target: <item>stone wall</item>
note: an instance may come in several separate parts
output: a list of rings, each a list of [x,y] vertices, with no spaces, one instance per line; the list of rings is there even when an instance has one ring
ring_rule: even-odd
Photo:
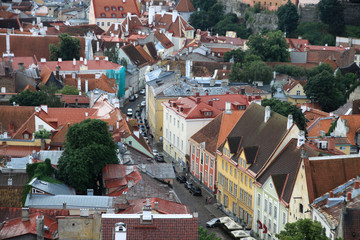
[[[345,5],[344,16],[345,24],[350,25],[355,25],[360,26],[360,3],[347,3],[349,2],[343,4]]]

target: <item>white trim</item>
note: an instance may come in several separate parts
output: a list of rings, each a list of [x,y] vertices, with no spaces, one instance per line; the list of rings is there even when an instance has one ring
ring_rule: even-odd
[[[194,218],[193,215],[189,214],[152,214],[153,219],[172,219],[185,218],[189,219],[190,218]],[[137,218],[141,218],[142,216],[142,214],[102,214],[102,218],[110,219],[109,218],[120,219],[133,218],[131,219]]]
[[[322,160],[339,159],[356,158],[360,158],[360,154],[353,154],[349,155],[342,155],[330,156],[314,157],[309,157],[309,161],[316,160]]]

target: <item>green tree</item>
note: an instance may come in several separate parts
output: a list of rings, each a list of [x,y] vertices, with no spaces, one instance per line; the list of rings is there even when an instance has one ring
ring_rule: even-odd
[[[293,32],[297,29],[298,22],[299,20],[299,16],[297,12],[297,7],[289,0],[286,4],[279,7],[277,12],[278,20],[278,27],[281,31],[285,32],[291,36]]]
[[[225,62],[229,62],[233,57],[234,59],[234,63],[238,63],[238,62],[242,63],[244,60],[245,56],[245,52],[238,48],[238,49],[225,52],[224,57],[223,57]]]
[[[306,76],[306,69],[301,67],[294,66],[294,65],[287,64],[283,64],[281,65],[277,65],[274,67],[274,71],[281,74],[287,74],[287,75],[295,77]]]
[[[251,62],[246,62],[243,66],[245,77],[248,83],[252,83],[255,81],[263,81],[264,84],[269,84],[272,79],[273,75],[272,72],[272,68],[262,61],[253,61]]]
[[[60,91],[61,94],[66,95],[79,95],[79,91],[75,86],[65,85]]]
[[[197,11],[191,14],[190,19],[189,17],[189,22],[191,26],[192,26],[196,29],[206,30],[209,29],[210,25],[208,23],[208,14],[206,11],[202,10],[201,11]]]
[[[321,22],[303,22],[299,24],[297,28],[297,34],[303,38],[304,39],[308,39],[311,44],[314,45],[325,45],[322,43],[327,43],[332,46],[332,42],[325,42],[330,37],[328,36],[329,32],[328,30],[329,26],[328,25]],[[326,38],[325,39],[325,40],[322,39]]]
[[[327,64],[322,64],[312,68],[311,70],[307,71],[308,78],[312,77],[324,71],[329,72],[327,73],[333,74],[334,72],[331,66],[332,65],[325,63]]]
[[[214,31],[220,35],[225,35],[227,30],[228,31],[232,31],[236,32],[237,36],[241,38],[247,39],[250,33],[251,33],[250,29],[247,29],[245,23],[240,22],[239,18],[235,14],[231,13],[229,13],[225,15],[225,17],[220,21],[218,21],[214,27]]]
[[[111,50],[105,51],[104,50],[104,55],[108,57],[110,62],[117,63],[118,65],[119,61],[119,58],[117,50],[114,48],[109,49]]]
[[[221,239],[216,237],[215,233],[208,234],[207,230],[200,226],[198,229],[198,239],[201,240],[221,240]]]
[[[320,223],[316,221],[314,223],[312,220],[308,219],[299,219],[299,220],[293,223],[287,223],[285,226],[285,230],[281,231],[279,234],[275,234],[277,238],[283,240],[328,240],[327,236],[326,238],[325,228],[322,227]]]
[[[47,105],[50,107],[59,107],[61,106],[61,102],[59,97],[55,95],[55,89],[53,89],[49,87],[43,86],[40,91],[32,92],[29,90],[24,91],[19,94],[15,95],[14,95],[10,98],[9,103],[11,104],[15,103],[20,105],[21,106],[34,106]]]
[[[50,137],[50,132],[44,129],[37,131],[34,133],[34,137],[37,138],[42,139],[46,139]]]
[[[73,124],[67,131],[65,143],[65,149],[58,163],[58,169],[57,176],[66,183],[75,188],[78,193],[85,193],[87,189],[96,189],[94,190],[100,194],[101,190],[98,184],[101,180],[101,170],[107,164],[114,164],[118,163],[116,146],[111,135],[110,134],[106,123],[100,120],[95,120],[87,119],[79,123]]]
[[[247,43],[249,47],[248,54],[258,55],[264,61],[280,62],[284,62],[288,61],[289,57],[288,46],[285,38],[282,32],[280,30],[278,31],[268,32],[265,36],[258,34],[253,35],[249,37],[248,43]]]
[[[72,60],[73,58],[78,59],[79,59],[80,55],[80,41],[78,38],[74,38],[70,36],[70,35],[66,33],[63,33],[57,36],[60,38],[59,45],[60,46],[56,46],[52,44],[49,45],[50,55],[50,60],[55,61],[59,58],[61,58],[64,60]]]
[[[329,32],[334,35],[338,35],[342,34],[345,28],[344,15],[344,7],[341,1],[337,0],[321,0],[318,4],[318,8],[320,16],[321,21],[328,25],[329,27]]]
[[[304,90],[308,98],[318,102],[323,110],[327,112],[330,112],[335,110],[345,103],[345,97],[343,92],[336,88],[336,83],[334,75],[325,70],[309,78],[306,85],[304,86]]]
[[[301,130],[305,130],[306,128],[306,121],[307,121],[302,112],[300,108],[299,108],[294,105],[292,105],[288,102],[283,102],[279,100],[275,99],[263,99],[261,103],[262,106],[270,106],[271,110],[272,110],[286,117],[291,114],[296,124],[299,128]]]
[[[245,82],[245,74],[242,68],[242,64],[240,63],[234,63],[232,67],[231,72],[229,75],[229,80],[233,82]]]

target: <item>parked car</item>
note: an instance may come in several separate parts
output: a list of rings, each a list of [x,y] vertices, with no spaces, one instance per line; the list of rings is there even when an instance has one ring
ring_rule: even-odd
[[[133,116],[133,112],[132,108],[130,108],[127,110],[127,114],[126,114],[128,117],[132,117]]]
[[[133,95],[129,97],[129,101],[131,101],[131,102],[136,100],[135,96]]]
[[[186,180],[185,176],[180,175],[176,177],[176,180],[180,182],[181,183],[185,183],[186,181]]]
[[[165,162],[164,157],[164,156],[160,154],[154,157],[156,161],[161,162]]]
[[[142,95],[145,95],[146,92],[145,89],[141,89],[139,93]]]
[[[206,223],[206,227],[207,227],[211,228],[219,225],[220,224],[220,220],[218,218],[214,218],[212,219],[207,222]]]
[[[186,189],[190,189],[192,185],[193,185],[191,181],[186,181],[185,184],[184,184]]]
[[[153,149],[152,151],[154,156],[160,155],[159,154],[159,153],[157,149]]]
[[[201,188],[197,186],[193,185],[192,185],[189,190],[191,194],[196,196],[200,196],[202,195]]]
[[[146,106],[146,101],[142,101],[140,105],[142,109],[143,108]]]
[[[139,94],[134,94],[135,99],[139,98]]]

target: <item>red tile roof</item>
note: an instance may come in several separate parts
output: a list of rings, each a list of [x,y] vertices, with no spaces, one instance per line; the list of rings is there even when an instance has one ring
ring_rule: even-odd
[[[88,96],[80,95],[62,95],[61,98],[61,102],[64,102],[68,104],[77,104],[75,103],[82,104],[89,104],[89,100],[90,101]]]
[[[136,0],[125,0],[121,1],[115,0],[109,0],[105,1],[101,0],[94,0],[92,1],[94,9],[95,17],[96,18],[125,18],[128,12],[129,13],[134,14],[139,16],[140,15],[138,7]]]
[[[41,147],[35,146],[22,146],[10,145],[6,145],[4,146],[0,146],[0,156],[6,156],[18,158],[24,157],[29,155],[33,153],[33,151],[39,152],[41,149]]]
[[[175,37],[185,37],[184,31],[188,31],[193,30],[195,29],[179,15],[177,15],[175,20],[173,23],[173,14],[176,14],[174,13],[166,13],[164,14],[155,14],[154,27],[152,28],[159,29],[163,29],[170,33],[173,33],[174,38]]]
[[[102,240],[110,240],[114,239],[114,231],[115,223],[122,222],[126,224],[127,235],[127,239],[139,239],[148,240],[153,239],[162,240],[177,239],[198,240],[198,218],[168,218],[154,218],[152,224],[142,224],[139,218],[120,218],[121,214],[119,214],[119,218],[102,218]]]
[[[50,59],[49,45],[52,44],[58,45],[60,39],[56,36],[34,36],[30,35],[28,36],[20,35],[10,35],[10,49],[12,53],[14,53],[15,57],[27,57],[36,55],[37,58],[43,58]],[[0,35],[0,52],[6,52],[6,35]],[[80,57],[85,55],[84,49],[85,50],[85,38],[80,38]]]
[[[154,64],[155,62],[155,60],[144,50],[142,46],[138,45],[137,47],[136,45],[136,48],[139,52],[150,64]]]
[[[333,122],[333,119],[331,118],[318,118],[314,121],[313,121],[311,125],[308,125],[307,129],[308,133],[308,137],[317,137],[321,136],[321,132],[319,131],[323,131],[326,133],[328,132]]]
[[[168,49],[174,46],[174,44],[168,39],[164,33],[160,33],[159,31],[156,31],[154,35],[156,39],[158,39],[162,45],[165,49]]]
[[[346,125],[347,125],[349,129],[347,133],[347,137],[349,141],[352,145],[356,145],[355,139],[356,133],[357,133],[360,126],[360,115],[356,114],[358,115],[340,115],[340,119],[345,120],[347,121]]]
[[[298,39],[290,38],[286,38],[286,40],[289,46],[289,48],[298,50],[299,51],[304,51],[304,47],[310,45],[310,44],[309,40],[305,39]]]
[[[34,235],[36,235],[37,225],[37,221],[36,217],[41,216],[41,213],[35,213],[30,215],[30,220],[28,221],[24,221],[20,218],[11,219],[4,224],[0,232],[0,239],[5,239],[19,237],[24,237],[29,234]],[[58,224],[56,219],[49,217],[46,215],[44,215],[44,225],[50,228],[48,229],[50,230],[45,231],[44,237],[47,239],[57,239],[58,237]]]
[[[179,12],[194,12],[195,10],[194,6],[193,5],[190,0],[180,0],[178,4],[175,9]]]
[[[21,217],[22,215],[22,208],[0,207],[0,222],[2,222],[5,220],[7,220]],[[40,213],[42,213],[50,217],[63,216],[69,216],[70,214],[69,210],[55,209],[43,209],[29,208],[29,214]]]
[[[111,93],[116,93],[117,89],[117,85],[116,84],[115,79],[110,79],[104,74],[101,75],[100,78],[95,78],[95,74],[79,74],[74,78],[73,79],[71,75],[66,75],[64,80],[64,84],[67,85],[73,86],[77,88],[78,88],[78,80],[80,77],[81,83],[81,88],[82,92],[85,92],[85,81],[87,78],[88,82],[88,91],[94,90],[96,89],[100,89],[106,92]]]
[[[20,128],[25,121],[29,119],[30,116],[34,113],[35,109],[35,107],[29,106],[0,106],[0,121],[2,126],[2,130],[3,132],[7,131],[10,136]]]
[[[38,66],[40,70],[44,69],[46,65],[50,70],[54,72],[56,70],[56,66],[60,66],[60,71],[79,71],[81,66],[86,66],[87,66],[88,70],[117,70],[121,68],[122,66],[113,62],[104,60],[88,60],[86,65],[85,65],[84,61],[80,61],[76,60],[76,65],[73,65],[73,61],[61,61],[63,62],[53,61],[39,62]]]
[[[36,64],[36,61],[34,57],[32,56],[30,57],[13,57],[11,58],[12,62],[12,66],[14,70],[18,70],[19,69],[18,66],[19,63],[24,63],[24,67],[28,68],[30,65],[35,64]],[[5,58],[3,59],[7,59],[9,58]]]
[[[155,207],[155,202],[159,203],[158,204],[158,209],[156,210],[155,211],[161,214],[190,214],[190,210],[189,207],[183,204],[158,198],[149,198],[150,204],[153,210]],[[145,199],[138,199],[130,201],[129,200],[131,207],[120,213],[122,214],[135,214],[142,213],[143,207],[146,206],[147,200]]]

